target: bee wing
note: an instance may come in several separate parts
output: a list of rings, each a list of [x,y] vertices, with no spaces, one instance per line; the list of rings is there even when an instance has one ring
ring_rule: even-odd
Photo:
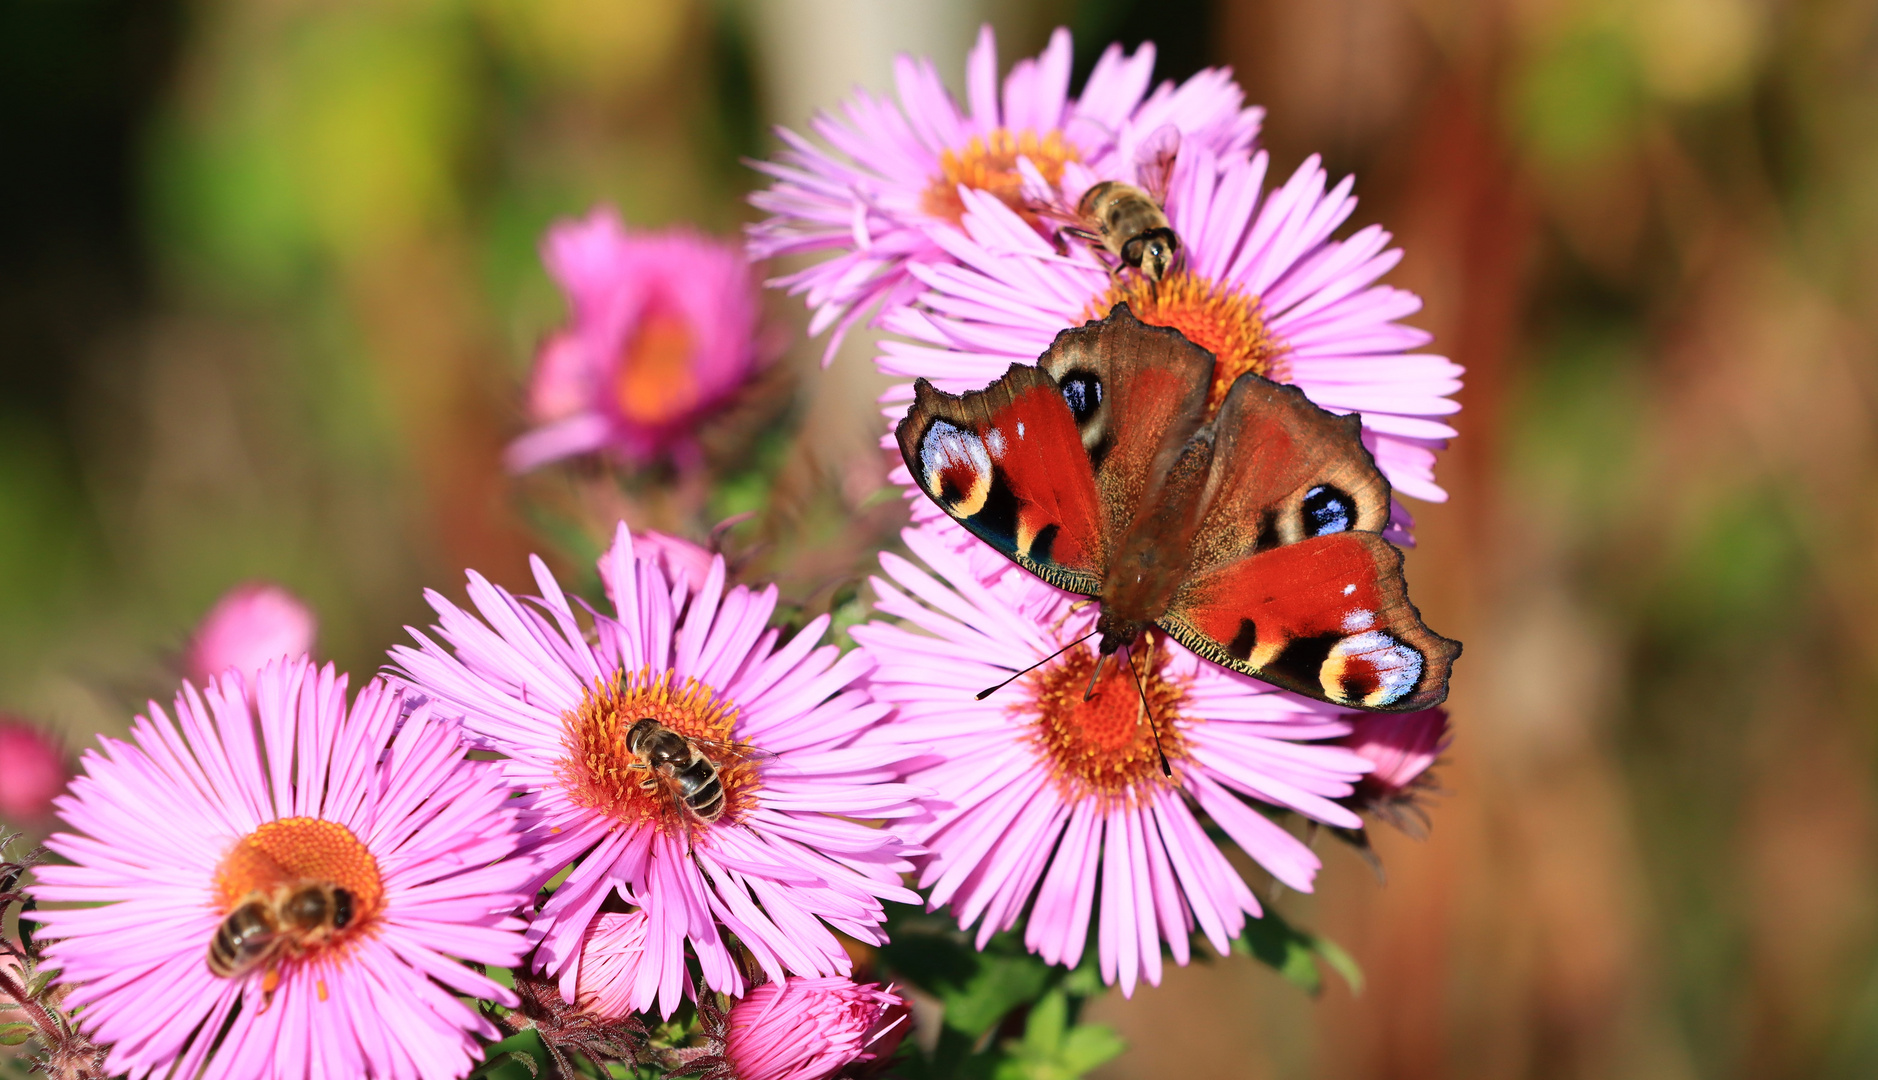
[[[1146,136],[1136,147],[1134,158],[1138,185],[1143,188],[1156,203],[1164,206],[1174,163],[1178,154],[1181,138],[1180,130],[1170,122],[1157,128]]]
[[[689,736],[690,742],[707,752],[717,766],[721,768],[746,761],[775,759],[777,755],[773,752],[761,749],[746,743],[718,740],[700,736]]]

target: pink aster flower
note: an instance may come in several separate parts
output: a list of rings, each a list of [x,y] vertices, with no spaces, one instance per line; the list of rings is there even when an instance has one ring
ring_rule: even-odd
[[[311,652],[317,628],[316,616],[303,601],[279,585],[267,582],[252,582],[236,586],[223,595],[203,618],[192,637],[183,661],[186,678],[203,685],[232,668],[240,672],[246,684],[253,685],[257,671],[268,661],[282,657],[296,657]]]
[[[738,247],[683,229],[643,232],[628,230],[614,210],[600,206],[582,220],[562,220],[549,229],[541,249],[547,269],[569,298],[572,323],[542,345],[529,391],[529,416],[537,426],[508,447],[507,466],[519,473],[567,456],[603,451],[635,465],[666,455],[683,463],[697,454],[691,432],[699,421],[728,402],[766,358],[759,340],[760,298],[750,267]]]
[[[1457,411],[1460,368],[1443,357],[1414,352],[1430,340],[1428,333],[1397,322],[1420,309],[1419,297],[1375,282],[1401,258],[1388,233],[1371,225],[1340,241],[1330,238],[1356,207],[1349,178],[1330,190],[1316,157],[1306,161],[1282,187],[1266,192],[1267,155],[1223,155],[1192,141],[1182,144],[1173,169],[1165,211],[1183,244],[1185,263],[1156,285],[1130,270],[1116,278],[1086,244],[1071,243],[1065,256],[1006,204],[981,192],[964,192],[963,230],[933,234],[954,263],[915,264],[908,270],[925,288],[918,306],[889,310],[881,325],[913,341],[886,341],[877,362],[887,374],[931,379],[942,390],[961,392],[985,387],[1015,362],[1033,364],[1061,330],[1103,317],[1120,301],[1147,323],[1174,327],[1219,358],[1210,403],[1215,409],[1233,380],[1248,370],[1296,385],[1330,412],[1362,414],[1364,441],[1398,494],[1434,501],[1447,498],[1432,476],[1435,451],[1456,433],[1441,419]],[[910,384],[885,397],[896,420],[912,397]],[[1406,515],[1398,506],[1394,539],[1405,540]]]
[[[53,835],[47,845],[74,865],[38,867],[37,901],[84,906],[40,910],[35,917],[49,929],[48,966],[60,968],[85,1031],[111,1045],[109,1074],[220,1077],[457,1077],[467,1073],[496,1029],[456,995],[515,1004],[510,991],[456,961],[514,965],[526,951],[522,922],[511,913],[526,900],[531,867],[513,860],[519,837],[508,791],[493,766],[465,760],[458,727],[379,680],[370,681],[347,709],[345,678],[301,658],[265,664],[250,695],[238,677],[215,680],[203,694],[185,682],[170,719],[153,701],[132,726],[130,743],[104,738],[58,807],[73,832]],[[290,897],[308,925],[279,935],[280,950],[215,970],[230,928],[264,928],[259,911],[274,911]]]
[[[668,1017],[682,1000],[688,949],[710,988],[740,994],[745,984],[727,943],[731,933],[769,976],[846,974],[852,965],[830,928],[867,942],[883,942],[881,898],[914,902],[898,875],[910,867],[895,834],[857,822],[916,814],[915,791],[897,782],[898,759],[854,744],[888,711],[855,685],[871,664],[866,656],[817,645],[829,622],[818,618],[783,644],[767,625],[777,590],[726,589],[721,557],[695,589],[673,586],[655,561],[644,557],[623,523],[603,561],[615,612],[593,615],[590,636],[543,563],[533,562],[542,597],[524,603],[472,572],[468,592],[481,620],[432,593],[444,646],[413,630],[420,646],[392,651],[403,674],[450,709],[462,713],[483,747],[506,754],[502,768],[519,789],[545,876],[574,865],[530,927],[540,969],[556,977],[569,1001],[578,993],[580,946],[603,902],[615,894],[647,916],[628,999],[636,1012],[658,1003]],[[675,733],[710,763],[695,778],[714,770],[720,787],[683,800],[672,765],[653,773],[631,735],[643,718]]]
[[[1159,634],[1133,658],[1134,674],[1113,660],[1104,667],[1091,700],[1083,699],[1096,660],[1092,646],[1071,644],[1093,630],[1096,609],[1021,572],[987,581],[965,556],[927,529],[903,534],[931,574],[888,552],[880,558],[890,582],[874,579],[879,609],[909,625],[872,623],[854,628],[851,634],[878,663],[870,682],[874,696],[898,705],[897,720],[870,737],[925,749],[929,762],[907,779],[934,792],[931,817],[899,826],[928,854],[919,877],[934,906],[950,905],[963,929],[976,925],[979,946],[1027,914],[1026,945],[1050,963],[1078,964],[1094,914],[1101,974],[1130,994],[1141,976],[1159,984],[1164,940],[1178,964],[1189,960],[1189,935],[1195,924],[1222,955],[1260,907],[1247,885],[1200,826],[1197,809],[1281,882],[1308,892],[1320,862],[1308,847],[1255,808],[1249,799],[1347,829],[1361,824],[1356,815],[1333,800],[1349,796],[1368,763],[1348,749],[1318,742],[1348,734],[1350,724],[1330,710],[1205,662]],[[979,702],[973,695],[1067,646],[1062,654]],[[1152,704],[1153,726],[1142,717],[1142,697]]]
[[[1368,713],[1351,715],[1352,732],[1340,741],[1371,764],[1371,771],[1362,778],[1348,804],[1357,809],[1371,812],[1417,838],[1426,834],[1428,818],[1417,797],[1435,786],[1430,770],[1451,743],[1447,711],[1441,707],[1407,713]]]
[[[733,1003],[726,1016],[707,1009],[705,1018],[711,1053],[689,1058],[686,1068],[701,1069],[700,1080],[821,1080],[892,1055],[907,1031],[911,1017],[906,1002],[890,988],[838,978],[799,978],[761,984]]]
[[[878,303],[890,308],[909,301],[923,286],[907,275],[910,266],[952,259],[938,238],[957,229],[973,191],[1008,206],[1033,232],[1044,227],[1027,206],[1025,171],[1054,183],[1072,166],[1083,181],[1068,204],[1098,179],[1135,181],[1136,152],[1157,129],[1172,124],[1186,144],[1222,157],[1244,155],[1256,138],[1263,110],[1243,107],[1243,93],[1225,69],[1206,69],[1178,86],[1165,81],[1150,93],[1155,48],[1146,43],[1129,56],[1113,44],[1096,63],[1079,97],[1069,95],[1072,52],[1069,31],[1059,28],[1039,57],[1018,62],[999,88],[995,37],[986,25],[967,61],[968,108],[961,109],[948,93],[929,59],[900,56],[894,66],[899,103],[858,90],[835,115],[819,114],[810,126],[828,148],[783,128],[777,133],[789,146],[775,161],[756,165],[777,181],[750,201],[773,216],[751,229],[749,249],[758,259],[790,254],[830,253],[834,256],[775,283],[806,296],[813,313],[811,335],[835,326],[826,355],[831,359],[848,327]]]
[[[0,820],[22,825],[38,825],[50,818],[55,797],[63,790],[71,773],[66,751],[52,734],[25,720],[0,714]]]

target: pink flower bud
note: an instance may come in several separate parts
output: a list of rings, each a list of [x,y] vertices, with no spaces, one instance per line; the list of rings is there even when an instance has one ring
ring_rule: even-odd
[[[252,582],[230,589],[200,622],[184,658],[185,675],[200,685],[234,667],[250,685],[263,664],[278,657],[296,658],[311,651],[315,639],[316,619],[310,608],[291,593],[272,583]]]
[[[34,724],[16,718],[0,716],[0,819],[19,825],[40,824],[50,819],[53,811],[52,800],[61,793],[71,775],[67,757],[57,740]]]
[[[738,1080],[821,1080],[848,1066],[889,1056],[904,1036],[910,1017],[903,1000],[890,989],[837,977],[791,979],[759,985],[732,1005],[728,1018],[725,1054]]]
[[[582,942],[575,977],[576,984],[575,1001],[583,1008],[604,1017],[624,1017],[650,1008],[656,999],[660,972],[657,966],[644,964],[648,917],[643,910],[625,913],[608,912],[599,915],[588,928]]]
[[[632,534],[633,555],[658,566],[670,584],[682,576],[694,591],[704,583],[715,554],[702,546],[675,536],[649,530]],[[613,597],[616,593],[613,577],[614,549],[609,549],[598,561],[599,572],[608,596]]]

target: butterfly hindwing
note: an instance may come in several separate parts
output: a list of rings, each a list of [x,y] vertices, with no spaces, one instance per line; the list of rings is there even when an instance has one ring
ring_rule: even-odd
[[[1234,381],[1214,421],[1215,445],[1204,510],[1191,547],[1191,565],[1196,573],[1306,538],[1344,531],[1381,532],[1389,520],[1390,488],[1360,440],[1360,420],[1356,415],[1338,416],[1316,406],[1297,388],[1247,373]]]
[[[1450,668],[1460,645],[1430,632],[1407,597],[1399,551],[1375,532],[1343,531],[1279,546],[1189,577],[1177,591],[1160,625],[1179,641],[1206,659],[1290,690],[1339,705],[1393,711],[1410,711],[1430,707],[1445,699]]]
[[[1093,471],[1110,537],[1120,537],[1131,524],[1150,486],[1166,473],[1201,424],[1214,367],[1214,358],[1173,329],[1140,323],[1126,304],[1117,304],[1106,319],[1061,332],[1038,364],[1056,383],[1076,426]]]
[[[1106,567],[1107,541],[1094,476],[1072,413],[1056,383],[1038,367],[1013,364],[1004,377],[981,391],[958,395],[941,392],[922,379],[915,384],[916,401],[895,431],[903,457],[917,484],[944,510],[973,533],[1028,570],[1059,587],[1088,595],[1097,592]]]

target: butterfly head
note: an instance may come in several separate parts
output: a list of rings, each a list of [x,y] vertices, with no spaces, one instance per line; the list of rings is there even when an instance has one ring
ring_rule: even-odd
[[[1105,606],[1099,615],[1096,629],[1099,636],[1098,652],[1103,655],[1111,655],[1132,645],[1151,624],[1146,621],[1124,618]]]

